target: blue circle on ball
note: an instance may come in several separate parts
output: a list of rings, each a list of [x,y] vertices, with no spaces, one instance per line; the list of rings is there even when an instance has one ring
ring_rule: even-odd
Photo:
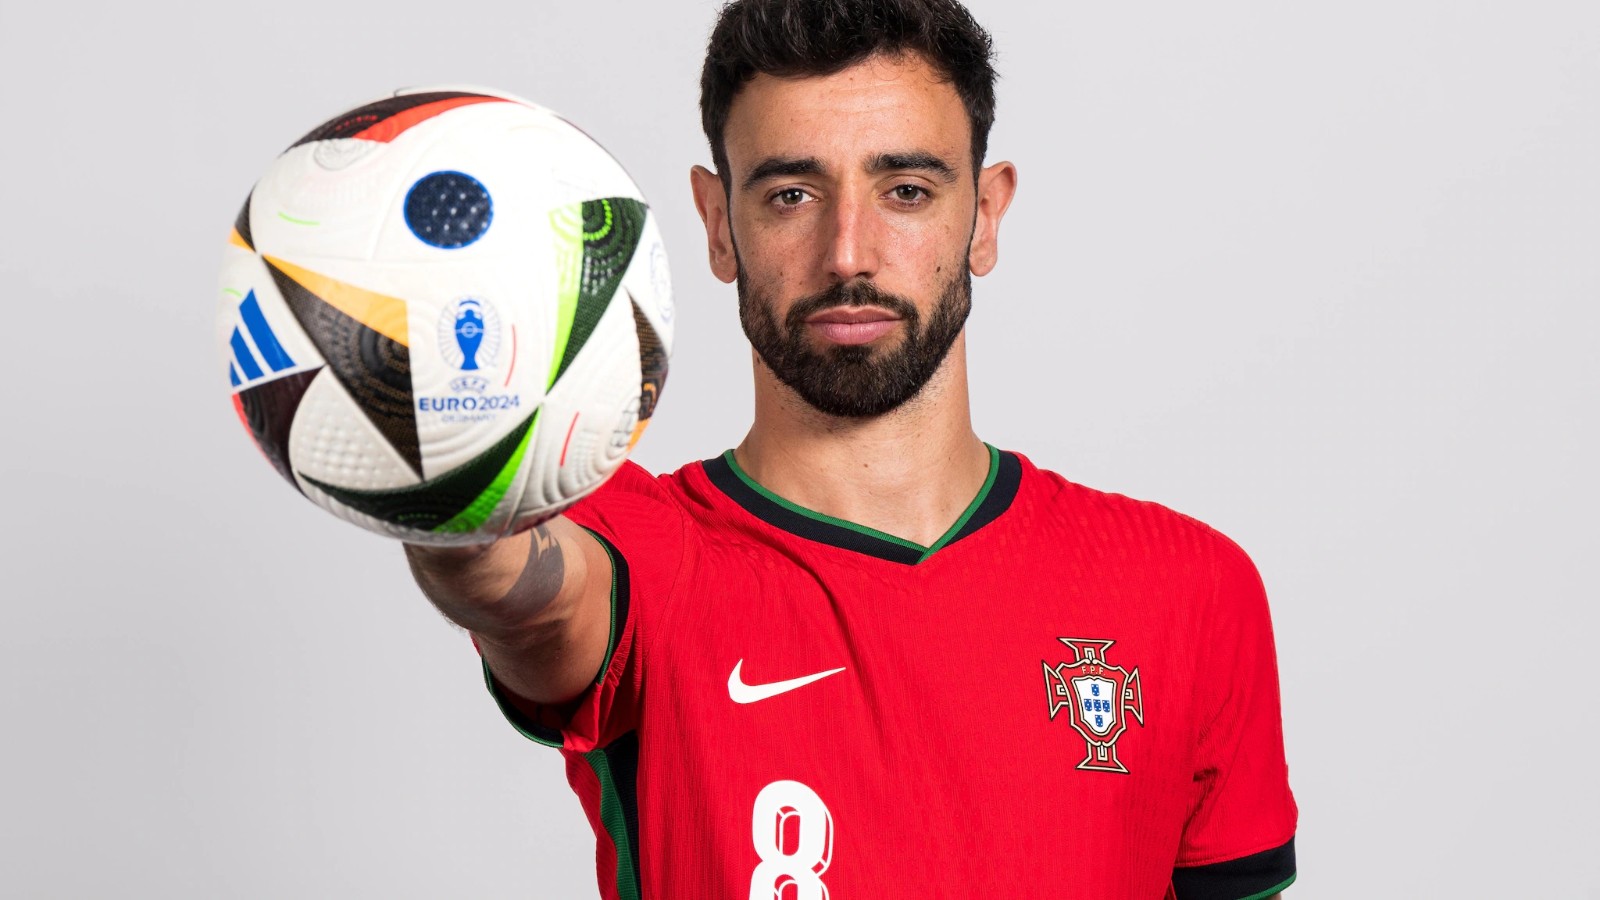
[[[482,184],[470,175],[454,171],[438,171],[425,176],[417,181],[407,194],[404,205],[404,217],[409,228],[418,239],[432,246],[444,249],[456,249],[472,244],[486,232],[492,220],[493,209],[490,194]]]

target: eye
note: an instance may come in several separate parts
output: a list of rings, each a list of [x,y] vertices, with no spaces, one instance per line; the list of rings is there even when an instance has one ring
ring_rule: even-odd
[[[786,188],[776,193],[773,197],[773,202],[783,207],[792,207],[800,205],[808,199],[809,194],[801,188]]]
[[[894,187],[891,192],[895,200],[905,204],[915,204],[926,201],[930,196],[929,192],[923,187],[912,184],[902,184]]]

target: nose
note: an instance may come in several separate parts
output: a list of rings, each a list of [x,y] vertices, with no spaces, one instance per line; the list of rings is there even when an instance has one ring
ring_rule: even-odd
[[[857,279],[872,279],[878,272],[880,261],[880,247],[879,220],[873,205],[869,202],[846,196],[837,200],[826,221],[826,268],[831,281],[847,282]]]

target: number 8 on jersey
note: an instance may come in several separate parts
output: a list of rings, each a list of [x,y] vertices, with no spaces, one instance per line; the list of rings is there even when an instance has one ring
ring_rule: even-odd
[[[787,779],[769,783],[755,798],[752,820],[752,836],[755,849],[761,861],[752,875],[749,898],[753,900],[827,900],[829,895],[821,877],[830,864],[833,842],[833,824],[830,812],[819,796],[805,784]]]

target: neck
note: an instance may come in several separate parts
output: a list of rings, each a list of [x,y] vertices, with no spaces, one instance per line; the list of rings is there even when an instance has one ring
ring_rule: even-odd
[[[928,546],[937,541],[965,510],[981,488],[989,468],[988,451],[972,430],[966,377],[964,333],[954,343],[939,370],[918,395],[892,412],[869,419],[837,418],[816,411],[775,378],[759,357],[754,358],[756,406],[753,428],[734,452],[740,467],[763,487],[800,506]]]

